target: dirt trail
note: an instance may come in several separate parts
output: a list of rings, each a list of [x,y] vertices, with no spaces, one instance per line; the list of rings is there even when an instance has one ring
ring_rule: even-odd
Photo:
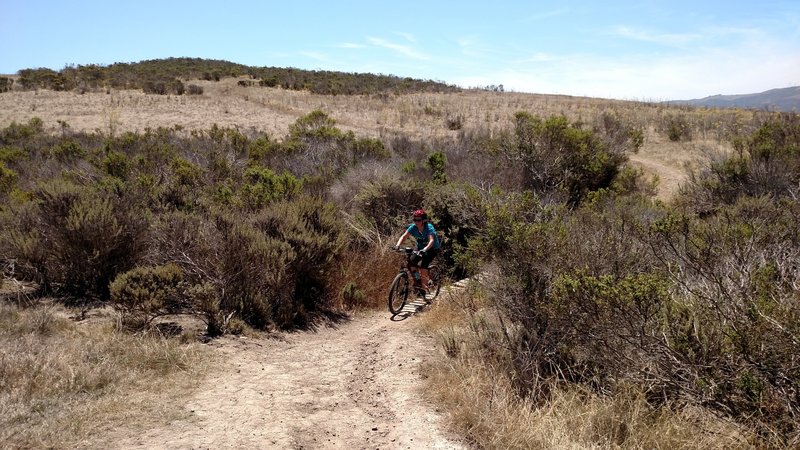
[[[286,335],[284,340],[228,338],[215,342],[225,359],[223,370],[206,380],[187,406],[191,411],[191,420],[175,422],[142,435],[114,441],[110,444],[117,448],[304,448],[381,448],[464,448],[441,432],[440,417],[421,397],[420,363],[434,351],[435,340],[420,333],[413,323],[416,305],[406,306],[408,313],[391,320],[389,312],[368,312],[336,327]]]

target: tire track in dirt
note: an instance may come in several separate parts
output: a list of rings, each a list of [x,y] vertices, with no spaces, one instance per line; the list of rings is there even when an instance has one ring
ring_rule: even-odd
[[[103,445],[118,448],[190,448],[194,449],[229,448],[381,448],[464,448],[442,432],[439,415],[422,399],[420,365],[434,350],[435,340],[417,331],[412,317],[395,323],[388,312],[368,312],[339,326],[284,335],[282,341],[228,337],[213,343],[224,356],[224,363],[218,372],[207,379],[187,405],[190,417],[134,437],[122,431],[123,438],[111,436]]]

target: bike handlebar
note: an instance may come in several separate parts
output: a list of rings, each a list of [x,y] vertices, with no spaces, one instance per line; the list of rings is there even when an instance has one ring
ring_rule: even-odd
[[[419,253],[423,252],[412,247],[389,247],[394,251],[400,253],[410,254],[415,253]]]

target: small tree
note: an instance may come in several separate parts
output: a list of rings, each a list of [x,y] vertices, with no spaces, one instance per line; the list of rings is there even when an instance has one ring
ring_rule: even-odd
[[[445,167],[447,163],[447,159],[443,152],[438,151],[433,153],[428,157],[427,165],[431,172],[434,183],[443,184],[447,182],[447,177],[445,171]]]

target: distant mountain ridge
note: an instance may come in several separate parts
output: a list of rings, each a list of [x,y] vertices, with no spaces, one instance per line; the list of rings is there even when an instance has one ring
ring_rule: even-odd
[[[685,104],[703,107],[728,108],[746,108],[776,110],[787,112],[794,111],[800,111],[800,86],[781,88],[768,90],[760,93],[735,95],[716,95],[698,99],[669,101],[668,104]]]

